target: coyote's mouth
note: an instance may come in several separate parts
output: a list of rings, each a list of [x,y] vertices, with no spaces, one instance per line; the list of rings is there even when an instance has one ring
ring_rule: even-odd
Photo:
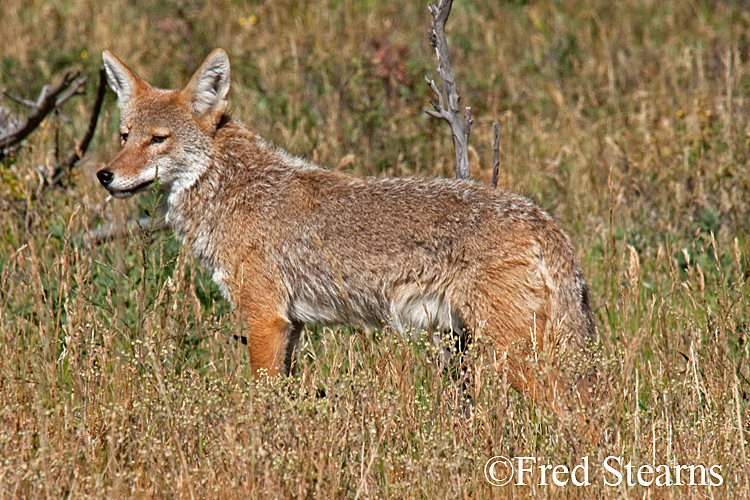
[[[147,189],[153,184],[154,180],[152,179],[141,184],[131,189],[124,190],[110,189],[109,190],[113,197],[121,199],[128,198]]]

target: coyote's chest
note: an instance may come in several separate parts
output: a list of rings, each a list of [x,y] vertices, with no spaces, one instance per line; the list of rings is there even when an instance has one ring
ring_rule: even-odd
[[[212,211],[208,209],[196,211],[196,203],[192,203],[187,189],[171,192],[168,201],[168,209],[166,217],[166,221],[173,229],[175,235],[181,243],[189,245],[194,255],[208,271],[212,273],[212,279],[218,286],[223,296],[231,303],[232,299],[228,285],[229,275],[226,270],[218,244],[217,232],[209,216]],[[199,211],[207,215],[204,217],[198,217]]]

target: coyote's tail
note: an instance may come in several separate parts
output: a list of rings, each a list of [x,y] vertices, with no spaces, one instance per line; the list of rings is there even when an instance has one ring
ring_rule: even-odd
[[[542,251],[541,263],[545,277],[548,301],[549,332],[553,356],[553,365],[560,375],[567,383],[565,385],[577,393],[572,396],[585,404],[589,401],[594,390],[598,373],[596,352],[597,348],[596,330],[589,298],[589,290],[577,259],[567,237],[560,230],[552,230],[553,236],[548,235],[541,241]]]

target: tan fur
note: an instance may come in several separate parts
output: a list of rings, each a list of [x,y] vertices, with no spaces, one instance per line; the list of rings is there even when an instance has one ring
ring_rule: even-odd
[[[211,53],[183,91],[167,91],[151,87],[106,51],[103,56],[111,85],[117,91],[123,132],[128,134],[122,150],[97,176],[115,197],[126,197],[147,187],[157,174],[168,201],[168,219],[177,234],[205,264],[248,328],[248,348],[253,369],[286,374],[303,323],[352,324],[379,329],[385,320],[396,330],[467,331],[489,338],[500,357],[506,357],[510,383],[521,392],[538,395],[536,368],[528,361],[542,353],[555,361],[577,351],[587,352],[595,334],[586,285],[569,240],[547,214],[527,200],[508,191],[457,180],[361,179],[325,170],[273,147],[225,115],[229,85],[229,62],[221,49]],[[565,382],[571,387],[587,377],[583,369]],[[548,395],[558,389],[552,383],[543,389]]]

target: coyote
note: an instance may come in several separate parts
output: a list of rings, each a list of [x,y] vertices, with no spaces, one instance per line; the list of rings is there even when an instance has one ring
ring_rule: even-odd
[[[227,54],[219,48],[210,54],[182,91],[153,88],[108,51],[102,53],[109,84],[117,92],[122,150],[96,177],[115,198],[127,198],[148,188],[156,179],[167,200],[167,222],[206,267],[246,327],[250,364],[255,373],[287,374],[303,324],[346,325],[380,328],[385,324],[400,332],[436,332],[436,339],[458,339],[463,346],[472,335],[488,339],[506,369],[509,382],[518,392],[536,397],[538,373],[529,361],[545,351],[555,363],[575,352],[586,352],[596,338],[587,286],[568,238],[545,212],[520,195],[466,181],[439,179],[363,179],[324,169],[276,148],[227,115],[230,68]],[[564,383],[579,388],[587,375],[580,370]],[[441,356],[448,359],[452,353],[443,349]]]

